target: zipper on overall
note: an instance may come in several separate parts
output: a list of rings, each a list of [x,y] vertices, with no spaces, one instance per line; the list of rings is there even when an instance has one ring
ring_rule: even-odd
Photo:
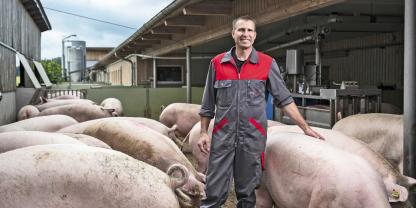
[[[234,146],[237,147],[238,143],[240,139],[239,131],[240,123],[240,90],[240,82],[241,78],[240,76],[241,72],[243,69],[246,62],[244,62],[239,71],[236,65],[235,61],[232,62],[238,74],[237,87],[237,106],[236,104],[237,112],[236,129],[236,138]]]

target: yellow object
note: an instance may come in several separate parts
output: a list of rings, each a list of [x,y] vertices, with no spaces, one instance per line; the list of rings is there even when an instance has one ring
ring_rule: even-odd
[[[399,198],[400,196],[400,192],[398,190],[394,189],[393,188],[391,195],[391,196],[395,198]]]

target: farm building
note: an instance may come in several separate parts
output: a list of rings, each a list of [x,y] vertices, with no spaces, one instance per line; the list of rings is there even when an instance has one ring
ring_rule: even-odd
[[[108,73],[107,83],[113,85],[128,85],[133,86],[145,84],[154,88],[173,87],[187,88],[181,95],[186,94],[186,102],[199,102],[201,90],[196,88],[203,87],[210,59],[216,55],[230,49],[234,44],[230,34],[232,19],[242,15],[250,15],[257,20],[257,36],[254,47],[276,59],[295,100],[303,115],[310,124],[327,128],[332,126],[339,118],[358,113],[381,112],[387,106],[386,112],[404,113],[406,118],[413,124],[415,119],[414,62],[415,58],[414,49],[415,6],[413,1],[397,0],[321,0],[317,1],[303,0],[262,0],[258,1],[240,0],[176,0],[161,11],[126,40],[111,51],[92,68]],[[287,118],[276,109],[273,119],[286,122]],[[409,133],[406,137],[414,136],[414,127],[404,131]]]
[[[49,85],[43,76],[42,70],[36,67],[37,71],[31,71],[41,58],[41,33],[52,28],[39,0],[1,0],[0,3],[0,64],[0,91],[3,97],[0,103],[0,125],[10,123],[15,121],[17,111],[24,103],[28,103],[32,96],[24,96],[33,94],[36,88],[40,88],[42,82]],[[20,73],[18,81],[16,78],[16,72]],[[37,79],[37,74],[40,74],[41,79]]]
[[[94,65],[95,64],[103,57],[114,48],[108,47],[87,47],[86,50],[86,66],[88,71],[89,71],[89,78],[91,81],[98,82],[102,83],[106,81],[106,77],[105,76],[104,71],[99,71],[88,70],[88,68]]]
[[[24,104],[33,104],[38,113],[30,122],[63,114],[71,120],[68,125],[60,119],[50,120],[38,128],[59,130],[59,132],[83,134],[99,139],[113,149],[150,164],[170,176],[186,176],[181,185],[175,186],[175,182],[168,183],[168,192],[149,191],[128,181],[126,187],[117,185],[117,180],[125,175],[114,171],[101,171],[111,165],[112,157],[103,155],[106,163],[97,162],[98,166],[87,165],[102,175],[95,176],[79,182],[79,172],[85,161],[95,161],[102,151],[115,152],[98,148],[86,148],[85,155],[94,152],[95,157],[83,157],[82,148],[67,146],[68,167],[62,168],[62,158],[54,159],[54,153],[44,159],[35,154],[16,154],[34,159],[36,164],[52,160],[56,165],[45,165],[47,173],[59,173],[76,186],[74,193],[57,194],[51,189],[58,205],[76,203],[88,207],[92,205],[82,203],[86,197],[88,203],[115,206],[112,202],[144,206],[153,206],[196,207],[204,196],[209,196],[210,184],[217,179],[211,171],[226,170],[218,176],[233,175],[240,204],[256,202],[244,199],[241,189],[250,189],[251,197],[260,177],[270,203],[288,202],[283,206],[319,207],[326,203],[334,207],[393,207],[413,204],[416,169],[414,157],[416,133],[416,74],[415,37],[416,3],[411,0],[175,0],[157,14],[115,48],[86,48],[87,69],[71,71],[70,63],[67,69],[69,74],[87,70],[90,83],[72,83],[70,78],[69,86],[57,85],[53,90],[36,61],[40,58],[40,33],[51,28],[39,0],[0,0],[5,7],[0,8],[0,30],[0,94],[0,125],[15,122],[17,110]],[[240,78],[240,69],[217,59],[211,63],[212,58],[231,49],[235,44],[231,37],[232,21],[243,14],[256,18],[256,38],[254,48],[274,58],[280,71],[271,70],[271,76]],[[273,93],[282,89],[291,106],[284,114],[272,98],[262,92],[274,81],[280,85],[274,85]],[[200,118],[200,105],[206,83],[211,87],[207,97],[218,102]],[[256,69],[270,73],[252,56],[243,63],[242,71]],[[42,174],[36,174],[25,182],[41,182],[40,189],[46,184],[67,187],[67,183],[51,182],[48,177],[37,180]],[[155,174],[149,173],[141,183],[160,190],[163,186],[152,182],[172,180],[154,180]],[[210,63],[224,68],[214,68],[219,75],[213,82],[205,81]],[[343,121],[361,116],[370,116],[358,122],[353,120],[345,132],[335,128]],[[267,119],[282,122],[266,124],[263,98],[267,99]],[[16,176],[6,170],[0,175],[10,182]],[[9,187],[5,184],[5,193],[21,192],[18,186]],[[251,183],[241,183],[245,170],[256,170],[246,177]],[[178,162],[185,167],[180,175],[173,172]],[[322,128],[309,128],[298,114],[297,108],[309,125]],[[220,184],[219,190],[224,191],[231,180]],[[272,59],[259,55],[269,61],[267,66],[276,68]],[[80,189],[93,190],[78,198]],[[218,116],[210,125],[208,119],[214,112]],[[6,125],[0,127],[0,132],[15,129]],[[51,102],[39,105],[35,102],[38,98]],[[172,191],[172,200],[160,201]],[[370,141],[357,137],[366,132]],[[222,164],[229,166],[216,169],[214,163]],[[9,158],[2,157],[3,164],[9,165]],[[108,186],[95,191],[96,184]],[[115,167],[120,167],[121,160],[117,158]],[[280,124],[294,124],[296,119],[299,127]],[[258,71],[250,71],[250,75],[258,76]],[[129,179],[138,179],[132,174],[127,174]],[[234,207],[235,203],[231,200],[227,207]],[[242,29],[248,33],[252,25]],[[121,196],[123,200],[109,200]],[[193,154],[188,159],[183,153]],[[207,172],[207,161],[212,170]],[[220,76],[228,72],[233,76]],[[102,176],[115,176],[108,180]],[[60,98],[49,100],[41,97]],[[358,136],[349,135],[353,130]],[[26,197],[30,201],[38,198]],[[11,203],[22,203],[17,199]],[[283,84],[289,89],[290,97]]]
[[[301,106],[306,108],[308,104],[324,104],[330,106],[328,113],[322,115],[321,111],[305,110],[306,115],[310,115],[311,122],[319,126],[330,127],[337,121],[335,112],[341,112],[342,117],[360,112],[379,112],[386,104],[400,113],[403,109],[403,83],[404,1],[389,0],[377,1],[361,1],[357,0],[339,1],[330,0],[320,1],[231,1],[227,0],[197,1],[178,0],[173,2],[160,12],[122,43],[111,51],[91,68],[106,72],[108,84],[122,86],[132,86],[149,83],[154,87],[178,87],[187,86],[187,101],[191,102],[191,87],[200,87],[204,85],[206,74],[210,60],[217,54],[227,51],[234,45],[230,34],[232,19],[242,15],[252,15],[257,21],[257,37],[254,45],[256,49],[265,52],[276,59],[281,70],[286,76],[286,82]],[[342,84],[348,88],[359,88],[364,90],[357,91],[351,90],[344,95],[332,96],[336,91],[325,91],[323,96],[311,96],[319,94],[321,89],[339,88]],[[338,105],[330,105],[329,97],[338,98],[350,96],[364,96],[364,99],[345,99]],[[299,82],[305,86],[299,94]],[[358,102],[370,103],[361,106]],[[279,121],[286,118],[277,116]]]

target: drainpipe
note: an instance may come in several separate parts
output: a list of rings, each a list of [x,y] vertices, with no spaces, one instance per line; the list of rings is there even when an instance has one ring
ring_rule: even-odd
[[[117,58],[121,59],[130,63],[131,65],[131,86],[134,86],[134,75],[135,77],[134,73],[135,75],[134,70],[134,62],[129,59],[122,57],[118,56],[116,51],[114,54],[114,56]]]
[[[415,34],[416,20],[415,22],[416,3],[412,0],[405,0],[405,7],[404,11],[405,15],[404,42],[404,110],[403,114],[404,134],[404,141],[403,145],[404,155],[404,175],[412,177],[416,177],[415,155],[416,135],[416,90],[415,92],[416,84],[416,60],[415,51],[416,43],[415,39],[416,33]],[[414,197],[411,197],[412,204],[414,205]]]

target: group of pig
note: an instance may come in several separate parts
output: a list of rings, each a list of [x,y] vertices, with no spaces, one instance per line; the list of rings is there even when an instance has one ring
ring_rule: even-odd
[[[177,127],[169,128],[157,121],[145,118],[135,117],[113,117],[99,118],[80,122],[74,117],[60,114],[37,116],[6,125],[0,127],[0,208],[27,207],[51,208],[56,207],[127,207],[170,207],[174,208],[185,207],[197,207],[204,194],[205,176],[197,171],[173,141],[177,137],[174,133]],[[84,103],[78,107],[92,104]],[[55,100],[46,103],[60,102]]]
[[[41,98],[42,103],[38,105],[27,105],[22,107],[19,111],[17,117],[18,120],[22,120],[30,118],[39,116],[56,115],[65,115],[69,116],[73,118],[79,122],[95,119],[107,117],[120,116],[123,114],[123,110],[121,102],[115,98],[108,98],[102,101],[100,105],[96,105],[93,101],[86,99],[81,99],[74,97],[65,95],[50,99]]]
[[[158,121],[139,117],[119,117],[79,119],[83,116],[45,115],[27,119],[0,127],[0,159],[0,208],[7,207],[197,207],[204,196],[205,174],[209,155],[202,153],[197,146],[200,130],[199,105],[180,103],[173,103],[164,108]],[[256,191],[257,199],[256,208],[268,207],[297,208],[311,207],[380,208],[394,206],[410,207],[408,200],[409,191],[415,189],[416,179],[402,175],[403,151],[402,116],[387,114],[363,114],[347,117],[338,122],[332,130],[317,128],[313,128],[325,137],[324,141],[306,136],[298,126],[285,125],[278,122],[268,121],[268,138],[264,155],[264,169],[261,183]],[[122,108],[113,108],[119,104],[113,101],[106,105],[102,103],[101,109],[114,109],[114,113],[121,116]],[[197,162],[196,169],[180,150],[191,152]],[[213,133],[214,119],[209,125],[209,134]],[[54,100],[35,107],[41,112],[39,106],[58,101]],[[88,106],[85,102],[79,106]]]
[[[261,183],[256,192],[257,198],[257,207],[280,207],[287,208],[322,207],[379,208],[392,206],[397,207],[411,207],[408,197],[410,192],[414,191],[416,186],[416,179],[403,175],[402,169],[403,157],[403,131],[402,116],[390,114],[372,114],[361,114],[348,117],[338,122],[332,130],[319,128],[313,128],[325,137],[325,141],[315,139],[305,135],[299,127],[268,121],[268,138],[264,155],[264,169]],[[160,121],[169,120],[171,123],[165,125],[189,126],[198,119],[197,106],[188,104],[172,104],[165,109],[174,108],[176,113],[169,113],[170,119],[162,113]],[[192,128],[189,133],[177,131],[176,135],[185,136],[188,141],[188,147],[183,150],[192,152],[197,162],[196,167],[197,171],[205,173],[207,169],[207,162],[209,155],[202,153],[197,145],[200,135],[200,123],[198,122]],[[212,119],[208,132],[211,136],[214,123]]]

